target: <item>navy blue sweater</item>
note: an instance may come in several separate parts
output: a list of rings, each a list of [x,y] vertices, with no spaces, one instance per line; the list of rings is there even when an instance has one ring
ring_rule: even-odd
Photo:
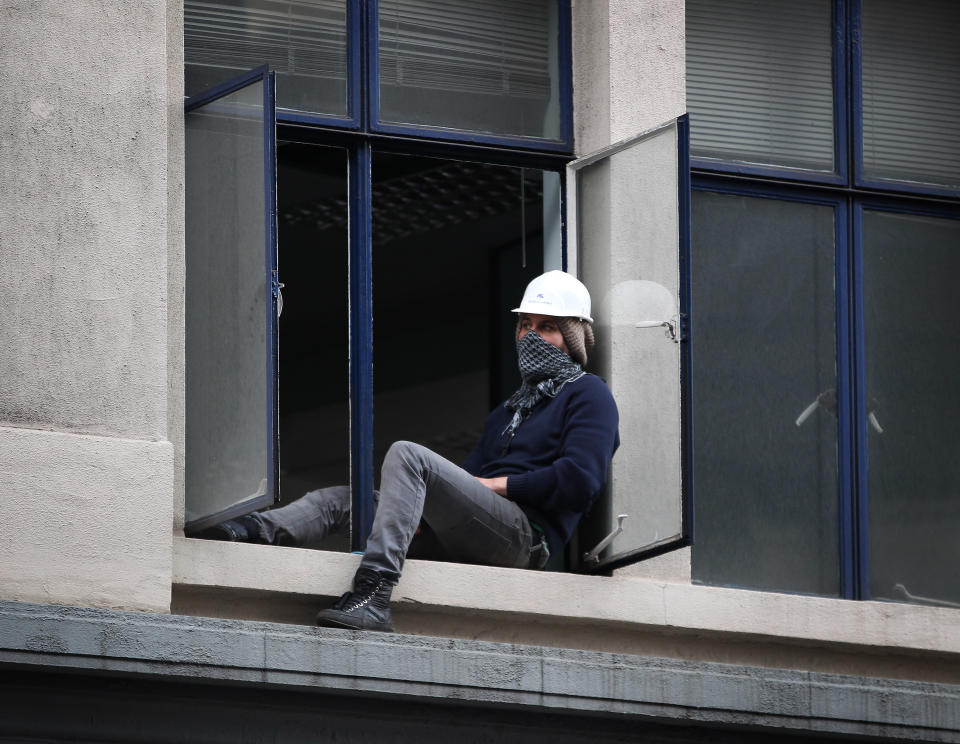
[[[506,438],[503,433],[514,413],[502,405],[496,407],[486,419],[481,439],[461,466],[472,475],[489,478],[507,475],[507,498],[517,503],[532,521],[544,530],[552,555],[562,551],[577,524],[604,486],[610,461],[619,444],[617,407],[608,387],[599,377],[588,374],[573,382],[567,383],[555,398],[542,400],[519,426],[507,452],[502,452]]]

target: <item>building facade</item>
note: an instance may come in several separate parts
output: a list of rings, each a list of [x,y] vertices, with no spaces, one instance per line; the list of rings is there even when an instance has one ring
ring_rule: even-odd
[[[960,398],[952,377],[958,309],[948,284],[960,245],[957,10],[949,2],[582,0],[431,2],[424,0],[0,2],[3,195],[0,222],[3,329],[0,464],[7,539],[0,544],[0,740],[434,740],[675,741],[819,738],[960,741],[960,624],[955,527],[960,520],[953,412]],[[393,598],[397,635],[314,629],[316,609],[348,588],[371,519],[378,464],[391,440],[416,439],[456,459],[515,383],[508,316],[528,278],[553,267],[579,274],[593,293],[599,349],[591,367],[606,378],[621,408],[621,442],[607,488],[567,552],[543,572],[410,560]],[[352,485],[351,535],[307,550],[190,538],[207,523],[338,482]]]

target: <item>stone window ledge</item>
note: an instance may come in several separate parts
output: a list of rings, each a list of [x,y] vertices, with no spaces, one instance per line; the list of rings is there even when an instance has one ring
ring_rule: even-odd
[[[397,632],[729,662],[960,683],[960,610],[880,602],[862,602],[665,582],[635,577],[598,577],[410,560],[392,598]],[[313,615],[325,602],[347,590],[360,557],[353,554],[174,538],[173,612],[177,614],[312,624]]]

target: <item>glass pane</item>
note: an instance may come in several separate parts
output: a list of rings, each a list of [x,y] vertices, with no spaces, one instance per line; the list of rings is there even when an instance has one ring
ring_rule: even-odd
[[[348,345],[348,244],[347,157],[344,149],[280,142],[278,148],[278,201],[279,277],[283,284],[283,309],[279,320],[281,347],[279,362],[281,504],[286,504],[312,489],[350,483]],[[349,530],[327,539],[321,548],[349,550]]]
[[[960,4],[929,0],[911,2],[907,13],[899,0],[871,0],[862,4],[862,47],[864,176],[868,179],[891,179],[960,187],[960,88],[957,84],[957,72],[960,68]]]
[[[598,349],[593,361],[594,371],[608,383],[619,407],[621,448],[611,465],[609,498],[598,501],[580,531],[580,559],[617,527],[617,515],[627,514],[622,530],[602,557],[612,561],[665,542],[679,542],[682,536],[682,507],[680,460],[680,430],[679,345],[666,338],[663,328],[637,328],[638,321],[675,321],[677,311],[679,234],[678,211],[678,127],[670,126],[577,170],[577,247],[580,275],[592,294]],[[655,280],[667,298],[665,309],[650,302],[649,284]]]
[[[560,112],[557,53],[558,25],[556,0],[380,0],[379,9],[380,119],[385,122],[425,125],[505,135],[516,135],[558,139],[560,135]]]
[[[343,116],[347,115],[347,67],[346,0],[184,0],[185,93],[189,97],[253,68],[268,65],[276,72],[277,105],[283,108]]]
[[[687,0],[687,98],[691,121],[691,153],[696,157],[833,172],[834,166],[831,0],[727,0],[721,4],[710,0]]]
[[[373,260],[375,473],[377,482],[385,451],[397,439],[421,443],[456,463],[463,462],[479,438],[486,415],[520,385],[514,338],[517,316],[509,311],[515,307],[528,281],[545,270],[544,254],[551,255],[550,235],[559,236],[558,173],[457,161],[376,153],[373,162]]]
[[[186,114],[186,348],[186,449],[185,458],[186,518],[188,523],[247,501],[257,504],[271,501],[268,449],[273,440],[268,413],[268,397],[272,392],[267,365],[269,337],[267,314],[270,297],[265,256],[265,193],[263,89],[262,80]]]
[[[704,583],[837,596],[839,592],[836,380],[834,219],[832,207],[695,191],[692,212],[692,329],[696,534],[692,554],[693,580]]]
[[[960,303],[957,298],[956,278],[960,273],[960,221],[866,211],[863,218],[864,242],[864,293],[868,408],[874,414],[868,428],[870,591],[873,598],[923,602],[925,598],[960,603],[960,584],[957,580],[960,552],[957,533],[960,522],[960,465],[957,426],[960,416],[960,389],[957,382],[960,365]]]

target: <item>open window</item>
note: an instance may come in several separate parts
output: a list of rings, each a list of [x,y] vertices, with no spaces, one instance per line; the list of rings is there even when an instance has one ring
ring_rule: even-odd
[[[560,170],[486,161],[483,152],[464,151],[456,158],[415,154],[401,146],[305,134],[304,130],[274,126],[270,78],[260,69],[187,102],[188,143],[186,529],[189,534],[273,503],[287,503],[318,487],[350,484],[354,496],[350,534],[333,537],[314,547],[336,550],[363,549],[382,459],[389,444],[402,438],[422,442],[454,461],[462,461],[475,442],[486,414],[520,384],[512,342],[515,318],[508,312],[532,277],[562,265]]]
[[[279,288],[276,278],[276,232],[274,88],[273,75],[262,67],[189,100],[186,106],[186,198],[185,375],[186,438],[189,444],[185,451],[186,528],[189,533],[271,503],[277,495],[277,321]]]
[[[687,262],[689,227],[689,197],[688,122],[685,116],[568,164],[568,263],[592,292],[598,348],[590,367],[610,385],[620,411],[621,449],[612,464],[607,498],[599,500],[585,519],[570,558],[571,566],[583,572],[605,571],[691,544],[691,514],[688,454],[689,443],[688,366],[684,321],[688,313]]]

